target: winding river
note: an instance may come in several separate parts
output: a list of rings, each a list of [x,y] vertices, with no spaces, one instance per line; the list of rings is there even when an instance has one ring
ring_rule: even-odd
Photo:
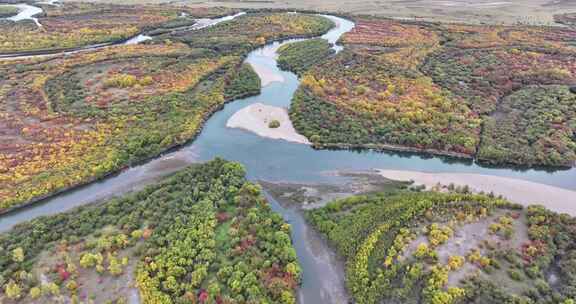
[[[35,205],[10,213],[0,217],[0,231],[6,231],[16,224],[38,216],[58,213],[85,204],[138,189],[167,174],[185,167],[192,163],[204,161],[219,157],[243,163],[246,168],[248,177],[253,180],[260,179],[276,181],[320,182],[342,181],[329,172],[337,170],[366,170],[375,168],[435,172],[466,172],[509,177],[543,183],[569,189],[576,190],[576,169],[551,172],[530,169],[524,171],[502,168],[485,168],[470,162],[455,162],[436,157],[395,153],[315,150],[308,146],[277,140],[267,139],[241,130],[226,128],[226,121],[238,110],[255,103],[261,103],[288,108],[299,81],[295,74],[279,70],[276,64],[276,49],[284,43],[271,44],[250,53],[245,61],[255,67],[261,78],[267,77],[274,80],[264,87],[258,96],[237,100],[226,105],[223,110],[213,115],[206,123],[203,130],[194,142],[177,150],[169,152],[144,164],[129,169],[101,181],[59,195]],[[281,207],[273,198],[269,197],[273,209],[281,214],[292,225],[294,243],[303,271],[303,283],[299,293],[299,303],[347,303],[340,263],[336,263],[335,258],[315,232],[308,228],[299,212]],[[354,24],[346,19],[326,15],[339,25],[321,37],[334,44],[343,33],[353,28]],[[336,50],[340,50],[341,46],[335,46]]]
[[[22,20],[29,19],[33,20],[38,26],[42,26],[41,25],[38,21],[38,19],[34,17],[34,16],[43,12],[43,9],[38,7],[27,4],[17,4],[13,5],[9,5],[12,6],[17,7],[19,11],[16,15],[6,18],[7,19],[13,21],[18,21]]]
[[[132,37],[118,41],[107,42],[71,48],[67,49],[43,50],[18,53],[14,53],[0,54],[0,60],[12,60],[30,58],[36,58],[48,56],[66,55],[81,52],[94,50],[120,44],[129,45],[138,44],[153,38],[145,33],[140,33]],[[171,30],[172,32],[198,30],[231,20],[245,14],[245,12],[240,12],[236,14],[224,16],[216,18],[203,18],[197,19],[193,25],[179,27]],[[19,9],[18,14],[4,19],[13,21],[17,21],[29,19],[34,21],[38,27],[43,27],[35,16],[43,12],[43,8],[26,4],[15,4],[13,5],[0,5],[1,6],[13,6]],[[57,0],[49,0],[42,2],[37,2],[41,4],[58,5]],[[187,14],[181,14],[182,18]]]

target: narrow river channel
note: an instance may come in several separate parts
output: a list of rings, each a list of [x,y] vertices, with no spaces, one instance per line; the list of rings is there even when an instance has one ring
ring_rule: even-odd
[[[13,212],[0,217],[0,231],[5,231],[16,224],[38,216],[54,214],[68,210],[74,207],[140,188],[162,176],[183,168],[192,163],[204,161],[219,157],[240,162],[246,167],[248,178],[276,181],[317,182],[341,181],[341,178],[326,173],[337,170],[364,170],[376,168],[385,169],[412,170],[431,172],[461,172],[503,176],[543,183],[569,189],[576,190],[576,169],[550,172],[539,170],[527,170],[521,171],[504,168],[485,168],[470,162],[455,162],[436,157],[429,157],[410,154],[386,153],[370,151],[357,152],[345,151],[315,150],[305,145],[263,138],[241,130],[226,128],[226,121],[237,111],[256,102],[275,106],[289,107],[293,95],[299,84],[299,80],[294,73],[282,71],[277,67],[276,51],[285,42],[271,44],[250,53],[245,61],[255,67],[261,77],[275,80],[264,87],[258,96],[233,101],[209,119],[197,139],[192,143],[141,165],[129,169],[101,181],[62,194],[30,207]],[[319,237],[306,224],[300,213],[294,210],[283,208],[273,199],[269,197],[273,209],[281,214],[293,226],[293,239],[303,271],[303,283],[299,293],[299,303],[347,303],[343,282],[341,266]],[[352,29],[354,25],[351,21],[332,16],[326,16],[339,25],[321,37],[334,43],[346,32]]]

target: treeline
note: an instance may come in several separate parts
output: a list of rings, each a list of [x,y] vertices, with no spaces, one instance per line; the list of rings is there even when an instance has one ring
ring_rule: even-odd
[[[69,212],[47,217],[41,217],[19,225],[9,232],[0,235],[0,247],[6,254],[0,255],[0,298],[9,298],[16,301],[34,299],[45,301],[78,300],[82,287],[69,288],[70,282],[81,281],[94,266],[101,276],[121,275],[123,262],[119,256],[125,246],[136,246],[129,259],[137,259],[135,282],[145,303],[214,303],[218,302],[235,303],[257,302],[262,303],[295,303],[294,292],[300,277],[300,271],[290,237],[290,229],[279,216],[271,211],[257,186],[245,181],[243,167],[239,164],[218,159],[204,164],[193,166],[141,191],[97,205],[84,206]],[[78,260],[70,258],[64,268],[67,274],[63,275],[60,267],[45,267],[40,274],[33,270],[45,251],[57,248],[85,248]],[[39,275],[52,279],[53,270],[60,274],[58,281],[40,280]],[[88,246],[89,240],[101,235],[96,247]],[[110,253],[107,258],[102,258],[102,250]],[[111,271],[98,271],[98,265]],[[70,270],[85,268],[82,272]]]
[[[290,71],[300,76],[301,76],[313,66],[318,64],[329,57],[334,51],[326,39],[317,38],[298,42],[289,43],[279,48],[277,52],[279,56],[277,60],[278,65],[281,69]]]
[[[295,94],[290,112],[296,129],[311,140],[317,148],[369,148],[417,151],[435,154],[478,159],[483,163],[503,165],[570,167],[574,165],[574,128],[569,116],[553,114],[558,110],[572,112],[564,105],[555,105],[547,101],[551,113],[540,112],[546,117],[553,115],[553,120],[522,112],[530,108],[531,98],[519,99],[515,92],[535,86],[563,86],[564,91],[576,81],[574,51],[570,42],[576,30],[568,27],[494,26],[458,25],[400,21],[373,17],[357,18],[356,27],[341,38],[346,50],[327,60],[313,57],[301,51],[300,60],[314,59],[317,66],[304,73],[299,91]],[[548,100],[558,98],[557,90],[543,90]],[[516,100],[516,111],[501,110],[512,99]],[[521,99],[527,104],[519,106]]]
[[[174,33],[159,37],[180,41],[188,44],[192,47],[196,48],[200,47],[214,50],[222,54],[237,54],[244,53],[273,41],[282,39],[302,37],[312,37],[322,35],[334,26],[334,23],[329,19],[320,16],[307,14],[267,13],[249,13],[229,21],[196,31],[185,31]]]
[[[225,90],[224,95],[227,100],[232,100],[241,98],[249,96],[253,96],[259,94],[261,89],[261,82],[260,78],[249,64],[242,64],[241,68],[238,69],[234,74],[230,75],[227,81],[228,83]]]
[[[504,98],[500,105],[497,115],[485,119],[482,141],[478,155],[479,160],[490,163],[512,163],[522,165],[532,165],[573,166],[576,161],[576,96],[566,86],[536,86],[522,89]]]
[[[576,284],[573,273],[576,268],[576,248],[570,244],[574,242],[576,235],[570,227],[576,223],[576,219],[567,215],[559,215],[535,205],[526,209],[493,196],[456,193],[421,192],[406,191],[393,194],[387,193],[359,196],[334,201],[322,208],[306,211],[306,217],[328,240],[346,261],[346,276],[348,289],[357,303],[425,303],[440,304],[463,303],[573,303]],[[486,232],[472,238],[465,232],[473,227],[477,233],[481,227],[486,227]],[[558,279],[553,283],[546,279],[551,270]]]

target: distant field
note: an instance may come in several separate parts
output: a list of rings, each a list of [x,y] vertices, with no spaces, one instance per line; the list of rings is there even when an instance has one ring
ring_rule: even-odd
[[[509,24],[517,23],[548,24],[553,22],[552,15],[576,10],[576,2],[561,0],[520,0],[516,1],[504,0],[480,0],[476,1],[466,0],[343,0],[336,1],[326,0],[293,0],[289,1],[277,0],[222,0],[218,1],[186,0],[175,1],[163,0],[96,0],[88,2],[113,2],[127,4],[149,2],[153,3],[166,2],[173,2],[191,4],[202,6],[221,6],[251,8],[283,8],[312,9],[359,14],[372,14],[382,16],[408,18],[419,17],[433,20],[444,21],[504,23]]]
[[[17,14],[18,12],[18,8],[14,6],[0,6],[0,18],[9,17]]]

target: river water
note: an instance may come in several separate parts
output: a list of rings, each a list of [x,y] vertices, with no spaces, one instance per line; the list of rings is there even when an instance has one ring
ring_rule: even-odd
[[[284,43],[273,43],[250,53],[245,61],[277,80],[263,88],[258,96],[237,100],[228,104],[208,120],[198,138],[191,144],[165,154],[144,164],[129,169],[103,180],[62,194],[35,205],[5,215],[0,218],[0,231],[5,231],[14,225],[38,216],[58,213],[91,202],[138,189],[162,176],[185,167],[192,163],[209,160],[218,157],[241,162],[246,168],[248,179],[262,179],[274,181],[327,182],[341,180],[330,173],[337,170],[367,170],[375,168],[437,172],[466,172],[509,177],[528,180],[576,190],[576,169],[550,172],[532,169],[523,171],[503,168],[485,168],[471,162],[458,162],[412,154],[385,153],[370,151],[357,152],[347,151],[313,150],[310,146],[263,138],[241,130],[225,128],[226,121],[237,111],[254,103],[262,103],[275,106],[289,107],[293,95],[299,84],[298,78],[292,73],[279,70],[276,64],[276,49]],[[274,199],[269,197],[273,209],[281,214],[292,225],[294,243],[303,271],[303,283],[299,293],[299,303],[346,303],[346,297],[344,292],[341,266],[334,262],[334,257],[315,233],[308,228],[299,212],[281,207]],[[336,22],[339,26],[322,37],[333,43],[344,33],[354,27],[353,23],[341,18],[326,16]]]
[[[37,18],[33,17],[34,16],[43,12],[41,8],[34,6],[26,4],[16,4],[14,5],[6,5],[9,6],[13,6],[18,8],[18,14],[7,18],[6,19],[14,21],[18,21],[22,20],[29,19],[33,20],[40,28],[41,24],[39,23]]]
[[[66,55],[99,49],[119,44],[130,45],[138,44],[152,39],[152,37],[143,33],[140,33],[122,42],[108,42],[96,44],[73,48],[65,51],[53,51],[49,50],[44,52],[41,51],[37,54],[32,55],[28,54],[20,54],[16,53],[12,54],[0,54],[0,60],[13,60],[31,58],[36,58],[60,55]],[[192,25],[172,29],[172,32],[198,30],[208,27],[210,27],[223,22],[232,20],[245,14],[245,12],[239,12],[239,13],[211,19],[209,18],[204,18],[196,19],[196,22]],[[34,16],[43,12],[42,8],[26,4],[6,5],[8,6],[16,6],[19,10],[18,14],[14,16],[6,18],[7,20],[18,21],[28,19],[32,20],[40,27],[42,27],[41,23]],[[58,6],[60,4],[55,0],[47,0],[49,1],[39,2],[38,3]],[[186,16],[184,13],[182,17]]]

